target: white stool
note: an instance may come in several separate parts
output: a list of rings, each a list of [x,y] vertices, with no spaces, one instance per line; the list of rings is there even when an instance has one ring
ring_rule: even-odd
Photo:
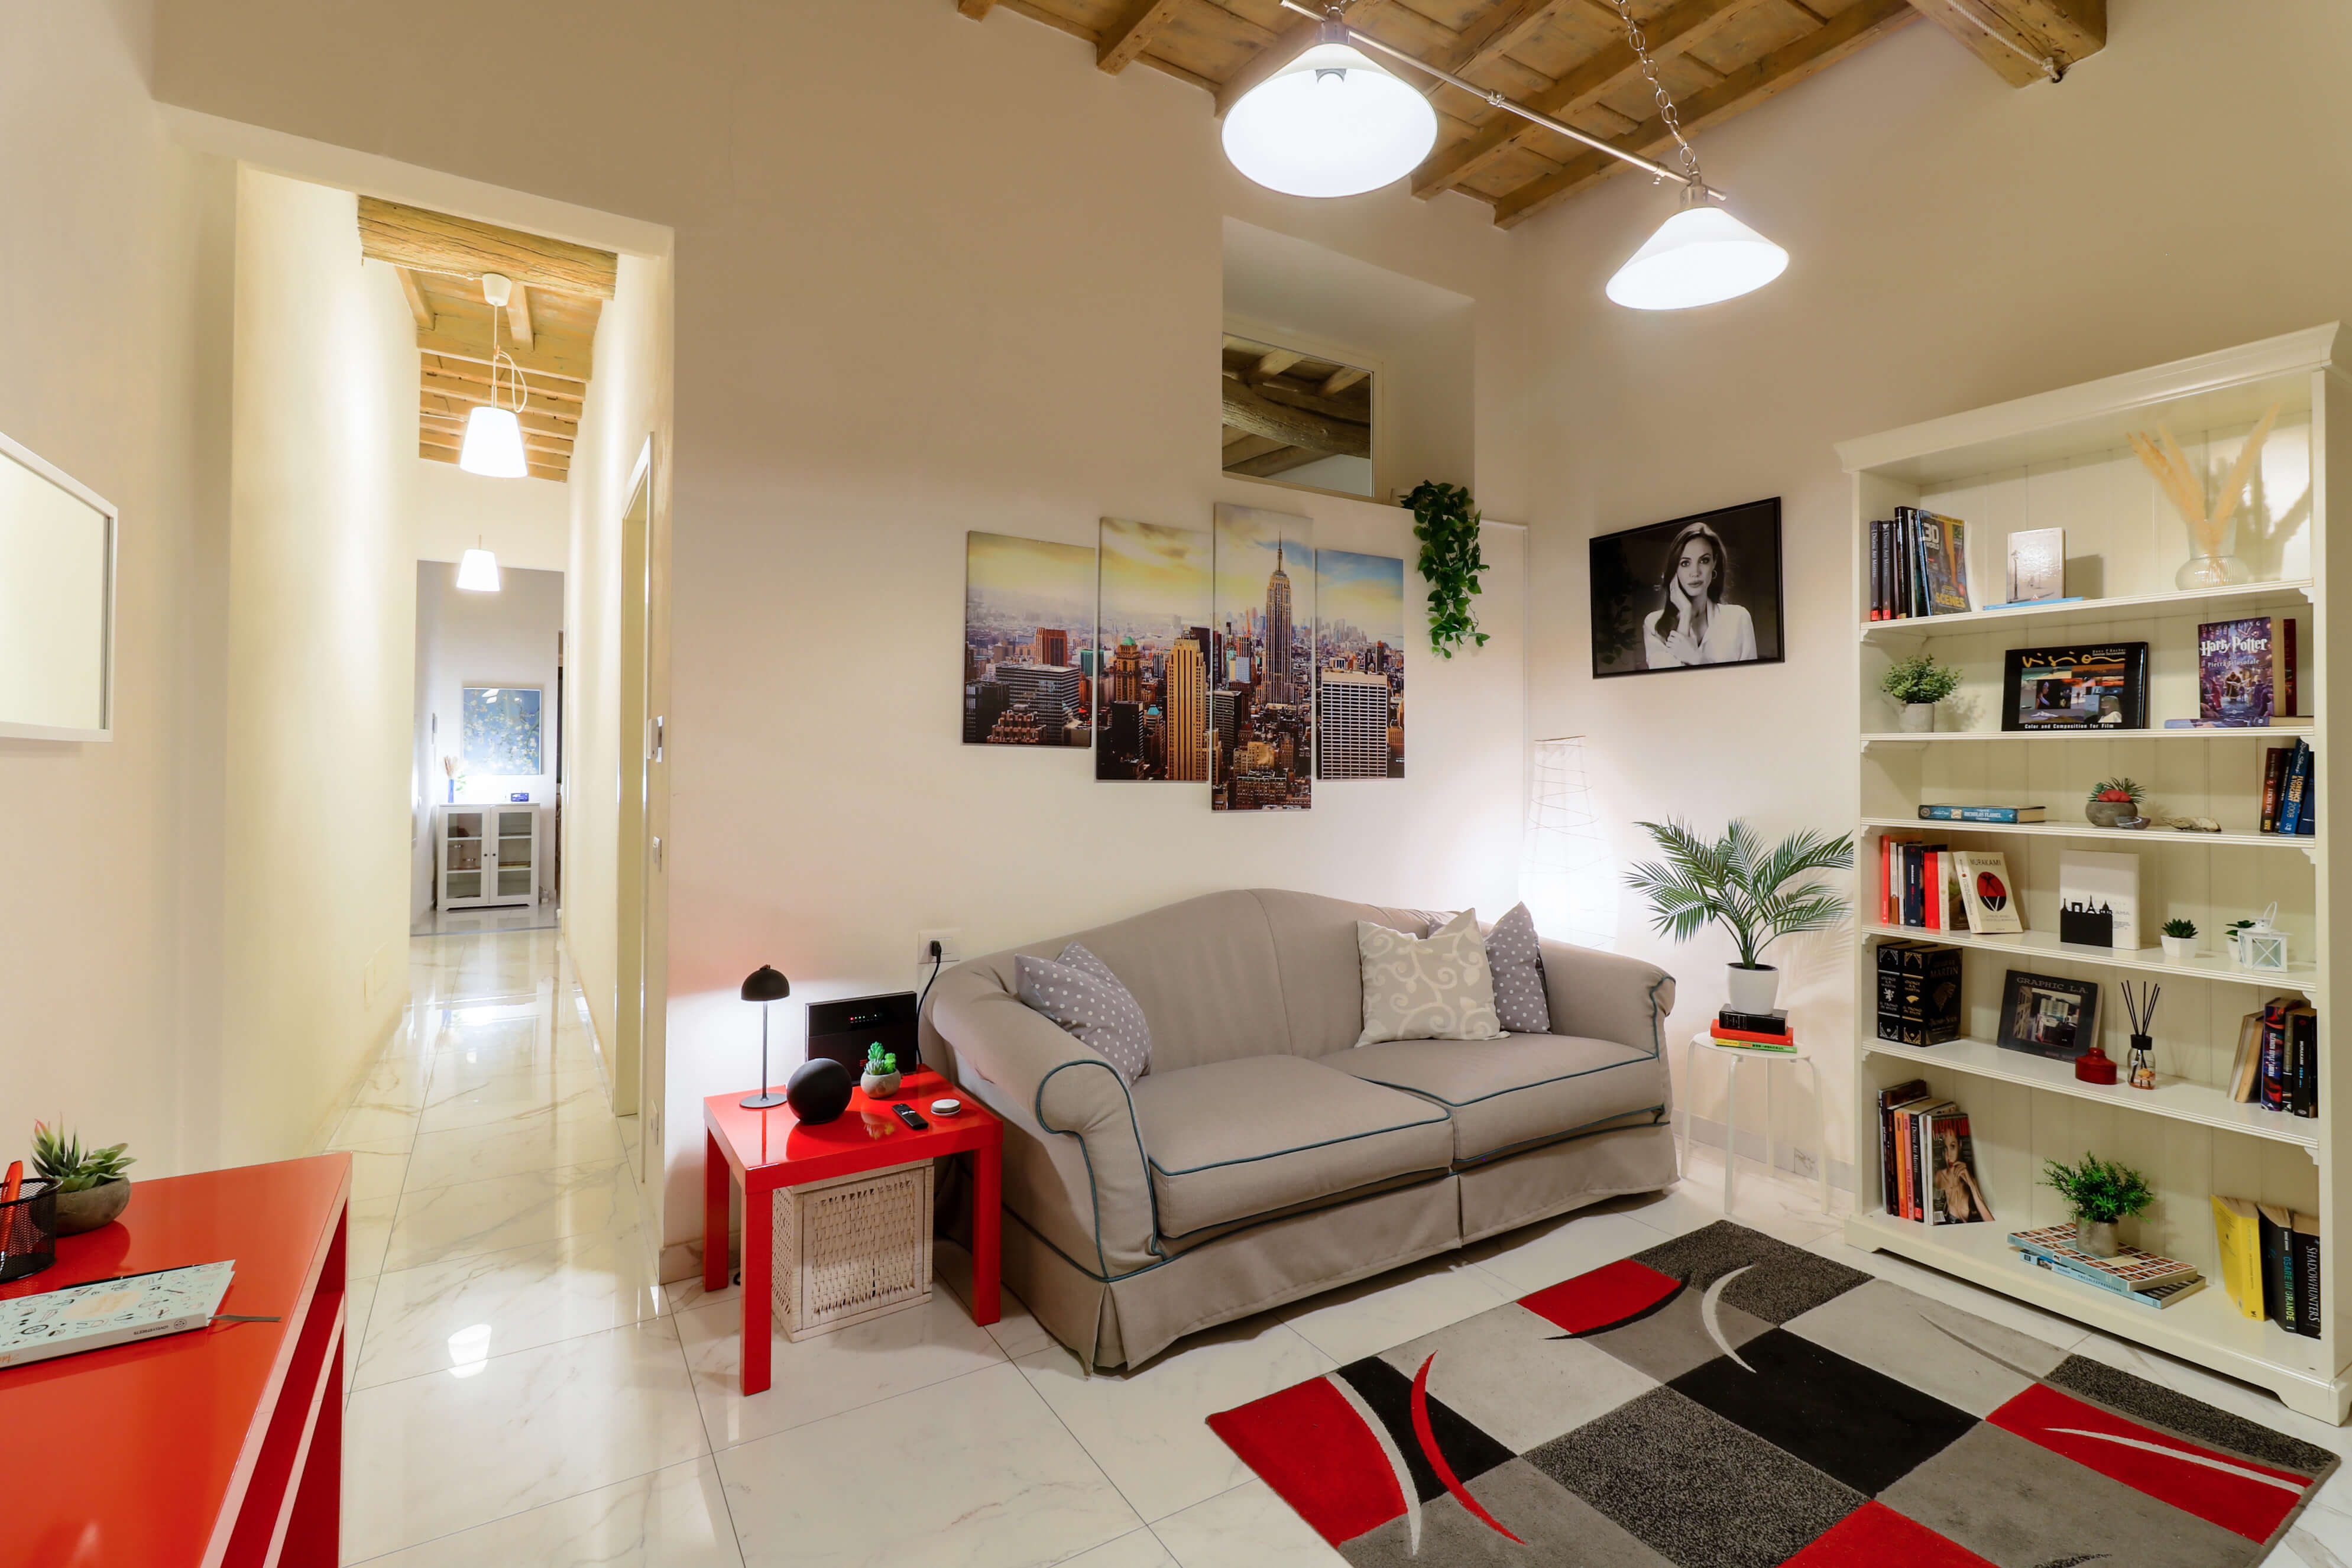
[[[1696,1100],[1695,1059],[1698,1049],[1729,1059],[1726,1088],[1725,1152],[1723,1206],[1727,1218],[1732,1214],[1737,1158],[1736,1111],[1738,1069],[1743,1063],[1757,1062],[1767,1068],[1766,1164],[1773,1169],[1774,1068],[1801,1061],[1812,1075],[1816,1111],[1816,1167],[1819,1179],[1819,1203],[1823,1215],[1831,1213],[1825,1142],[1826,1106],[1822,1103],[1823,1084],[1807,1047],[1801,1044],[1790,1051],[1747,1049],[1717,1043],[1708,1031],[1694,1035],[1685,1048],[1685,1100]],[[1687,1104],[1682,1119],[1681,1173],[1688,1175],[1691,1118]]]

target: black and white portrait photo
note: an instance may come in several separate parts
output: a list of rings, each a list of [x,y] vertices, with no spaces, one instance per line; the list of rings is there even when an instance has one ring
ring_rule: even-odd
[[[1775,498],[1593,538],[1590,542],[1593,668],[1596,678],[1711,666],[1781,662],[1783,656],[1780,499]]]

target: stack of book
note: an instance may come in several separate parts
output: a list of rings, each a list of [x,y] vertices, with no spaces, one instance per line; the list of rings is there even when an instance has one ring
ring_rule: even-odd
[[[1870,523],[1871,621],[1968,612],[1970,608],[1965,521],[1910,507],[1899,507],[1892,519]]]
[[[2281,996],[2269,999],[2260,1009],[2243,1016],[2231,1083],[2231,1100],[2278,1112],[2310,1118],[2317,1117],[2317,1079],[2320,1069],[2315,1008],[2300,997]]]
[[[2315,753],[2309,744],[2299,738],[2288,746],[2266,749],[2259,831],[2294,836],[2315,836],[2316,825]]]
[[[2315,1216],[2277,1206],[2216,1195],[2210,1198],[2225,1289],[2244,1317],[2253,1320],[2268,1319],[2287,1331],[2316,1339],[2322,1331],[2321,1243]]]
[[[1888,1215],[1937,1225],[1989,1222],[1994,1217],[1974,1167],[1970,1125],[1966,1112],[1956,1102],[1933,1097],[1925,1081],[1916,1079],[1879,1090],[1877,1098],[1882,1125],[1882,1173],[1884,1206]]]
[[[1721,1047],[1772,1053],[1793,1054],[1796,1047],[1785,1010],[1759,1014],[1743,1013],[1727,1007],[1718,1013],[1711,1030],[1713,1041]]]
[[[2101,1289],[2151,1310],[2168,1307],[2203,1289],[2204,1281],[2199,1269],[2181,1261],[2126,1246],[2116,1258],[2096,1258],[2075,1247],[2072,1224],[2011,1234],[2008,1240],[2025,1264],[2083,1285]]]
[[[1961,888],[1958,854],[1947,845],[1883,835],[1879,841],[1882,871],[1879,923],[1928,930],[1968,930],[1968,910]]]
[[[1960,949],[1926,942],[1884,941],[1877,947],[1876,1038],[1900,1044],[1926,1047],[1960,1037],[1962,953]]]

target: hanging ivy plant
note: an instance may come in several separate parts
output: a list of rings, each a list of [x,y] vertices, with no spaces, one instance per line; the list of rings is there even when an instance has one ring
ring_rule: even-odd
[[[1465,640],[1483,647],[1489,636],[1477,628],[1470,600],[1482,592],[1479,578],[1485,568],[1479,542],[1480,516],[1466,488],[1424,480],[1407,496],[1406,504],[1415,516],[1414,536],[1423,543],[1417,568],[1429,583],[1430,644],[1433,653],[1450,659]]]

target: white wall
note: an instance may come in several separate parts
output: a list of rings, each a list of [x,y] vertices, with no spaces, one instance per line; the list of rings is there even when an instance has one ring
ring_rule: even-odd
[[[562,573],[568,563],[571,497],[569,485],[543,479],[500,479],[468,473],[453,464],[417,457],[410,481],[416,555],[420,560],[455,562],[478,543],[492,551],[501,565]]]
[[[1801,825],[1845,829],[1855,815],[1849,490],[1832,441],[2333,320],[2352,313],[2352,206],[2321,195],[2352,181],[2352,121],[2340,110],[2340,85],[2352,72],[2352,10],[2338,6],[2242,6],[2112,0],[2109,46],[2057,84],[2012,91],[1946,35],[1919,25],[1696,141],[1709,179],[1734,194],[1734,210],[1791,251],[1790,269],[1770,289],[1738,302],[1662,316],[1623,311],[1606,303],[1600,285],[1666,212],[1669,199],[1634,177],[1614,181],[1521,230],[1540,307],[1535,347],[1536,733],[1586,732],[1601,816],[1614,828],[1622,860],[1642,852],[1633,820],[1679,813],[1711,827],[1739,813],[1777,835]],[[1785,666],[1605,680],[1590,679],[1585,540],[1591,535],[1774,494],[1784,497],[1789,649]],[[1801,1027],[1830,1047],[1832,1107],[1848,1104],[1851,984],[1836,943],[1774,950],[1795,973],[1791,1000]],[[1682,974],[1677,1032],[1697,1028],[1722,997],[1722,942],[1662,946],[1629,897],[1619,942]],[[1810,1110],[1783,1096],[1784,1131],[1811,1141]],[[1840,1172],[1852,1157],[1848,1127],[1834,1113],[1829,1143]],[[1696,1113],[1719,1126],[1721,1100],[1710,1074]]]

